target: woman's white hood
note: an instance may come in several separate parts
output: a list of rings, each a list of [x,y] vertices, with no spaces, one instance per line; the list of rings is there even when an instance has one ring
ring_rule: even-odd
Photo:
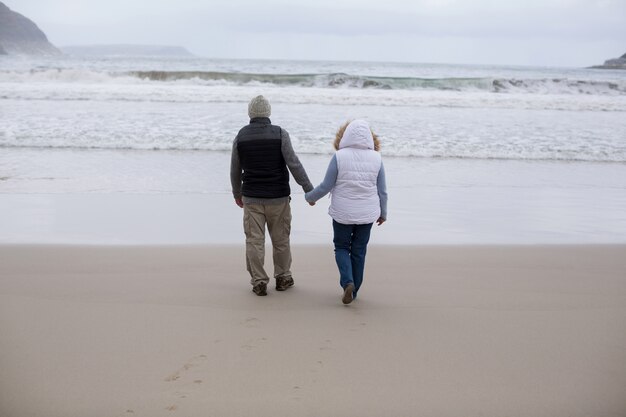
[[[372,133],[368,122],[364,120],[353,120],[347,127],[339,144],[339,149],[348,148],[346,147],[361,149],[374,149],[374,142]]]

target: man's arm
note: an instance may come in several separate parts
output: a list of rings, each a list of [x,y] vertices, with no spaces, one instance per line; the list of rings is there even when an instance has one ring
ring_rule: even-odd
[[[230,175],[232,191],[236,203],[239,207],[243,207],[242,196],[241,187],[242,189],[242,170],[238,153],[237,143],[239,138],[237,136],[233,142],[231,157]]]
[[[303,189],[306,192],[310,191],[314,188],[307,175],[305,170],[296,154],[292,146],[289,134],[285,129],[281,129],[282,133],[282,141],[281,148],[284,159],[291,173],[296,181]]]

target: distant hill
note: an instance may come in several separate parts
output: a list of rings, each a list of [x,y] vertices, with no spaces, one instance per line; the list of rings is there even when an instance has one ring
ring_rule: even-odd
[[[161,56],[184,57],[193,57],[194,55],[183,47],[177,46],[147,45],[140,45],[121,44],[117,45],[88,45],[66,46],[61,48],[64,53],[81,56]]]
[[[592,66],[591,68],[604,69],[626,69],[626,52],[625,54],[618,58],[610,59],[606,61],[603,65]]]
[[[56,47],[49,42],[46,36],[37,26],[34,22],[20,14],[11,10],[0,1],[0,54],[17,55],[57,55],[61,53]]]

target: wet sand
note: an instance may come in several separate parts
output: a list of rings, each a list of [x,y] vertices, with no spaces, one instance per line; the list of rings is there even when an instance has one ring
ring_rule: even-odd
[[[626,414],[626,246],[370,246],[365,282],[358,300],[348,306],[343,306],[331,246],[294,246],[295,288],[277,293],[271,285],[268,297],[257,297],[251,292],[245,267],[243,246],[74,246],[0,245],[0,413],[3,417],[194,416],[411,416],[617,416]]]

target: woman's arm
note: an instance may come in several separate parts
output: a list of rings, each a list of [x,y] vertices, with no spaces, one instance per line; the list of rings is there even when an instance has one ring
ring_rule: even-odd
[[[336,182],[338,174],[338,169],[336,155],[334,155],[331,160],[328,166],[323,182],[313,189],[305,194],[305,198],[307,202],[313,203],[321,198],[330,192],[334,186]]]
[[[381,211],[380,218],[378,222],[379,225],[387,219],[387,203],[388,197],[386,183],[386,178],[385,173],[384,166],[381,161],[381,167],[377,179],[377,187],[380,203],[380,207]],[[382,218],[382,222],[380,221]]]

